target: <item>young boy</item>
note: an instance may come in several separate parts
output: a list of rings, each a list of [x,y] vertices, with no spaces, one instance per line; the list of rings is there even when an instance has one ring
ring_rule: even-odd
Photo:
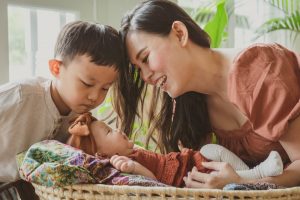
[[[68,24],[63,27],[58,37],[54,53],[54,59],[49,61],[49,69],[55,80],[49,80],[42,78],[36,78],[10,83],[0,86],[0,177],[0,182],[10,182],[19,179],[17,167],[15,159],[17,153],[21,152],[29,148],[33,144],[39,141],[52,138],[65,142],[67,134],[68,121],[77,114],[87,112],[101,104],[105,98],[108,90],[115,80],[122,61],[121,43],[117,31],[111,27],[94,23],[80,21],[76,21]]]

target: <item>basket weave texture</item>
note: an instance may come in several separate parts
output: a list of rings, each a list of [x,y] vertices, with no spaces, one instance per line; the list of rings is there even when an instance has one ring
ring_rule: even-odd
[[[33,185],[37,194],[41,200],[84,200],[107,199],[113,199],[117,200],[121,199],[152,200],[152,199],[169,200],[181,200],[185,199],[192,200],[224,199],[229,200],[233,199],[258,200],[264,199],[273,200],[300,200],[300,187],[296,187],[283,189],[265,190],[239,191],[227,191],[215,189],[193,189],[169,187],[153,187],[131,186],[123,186],[96,184],[88,184],[68,186],[60,188],[47,187],[34,184]]]

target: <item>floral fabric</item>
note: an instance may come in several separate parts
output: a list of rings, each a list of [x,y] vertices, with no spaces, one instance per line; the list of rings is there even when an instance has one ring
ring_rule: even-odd
[[[44,140],[46,141],[39,142],[31,146],[27,152],[19,154],[17,157],[17,161],[20,175],[24,180],[45,186],[63,186],[75,184],[90,183],[99,183],[119,185],[130,185],[153,186],[163,186],[165,185],[154,180],[137,175],[130,175],[121,173],[110,165],[108,158],[100,158],[89,155],[80,150],[54,140]]]
[[[144,176],[129,174],[121,173],[120,175],[115,177],[111,180],[110,184],[115,185],[129,185],[134,186],[132,185],[141,186],[150,186],[148,187],[154,186],[158,186],[162,187],[169,186],[165,184],[157,181],[153,179]]]
[[[234,183],[228,184],[222,189],[224,190],[267,190],[278,189],[282,189],[283,187],[277,185],[272,183],[262,182],[258,182],[260,183],[252,183],[238,184]]]

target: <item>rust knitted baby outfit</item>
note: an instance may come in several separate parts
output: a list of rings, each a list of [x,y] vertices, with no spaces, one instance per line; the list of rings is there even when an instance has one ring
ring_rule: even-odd
[[[145,150],[141,149],[136,149],[129,157],[136,161],[151,171],[160,182],[170,185],[174,186],[179,187],[183,186],[183,177],[186,176],[188,171],[190,171],[195,165],[199,171],[205,173],[211,172],[211,170],[207,169],[202,166],[202,162],[209,161],[205,157],[201,155],[199,151],[188,150],[187,152],[173,152],[166,154],[160,154]]]

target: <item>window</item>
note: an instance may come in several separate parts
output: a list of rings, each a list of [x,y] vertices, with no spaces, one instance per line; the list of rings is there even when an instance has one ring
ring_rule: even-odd
[[[53,57],[54,46],[60,29],[65,24],[78,18],[74,12],[67,12],[45,9],[15,6],[8,6],[8,15],[9,55],[9,79],[10,81],[28,77],[39,76],[50,77],[50,74],[48,70],[48,60]]]

